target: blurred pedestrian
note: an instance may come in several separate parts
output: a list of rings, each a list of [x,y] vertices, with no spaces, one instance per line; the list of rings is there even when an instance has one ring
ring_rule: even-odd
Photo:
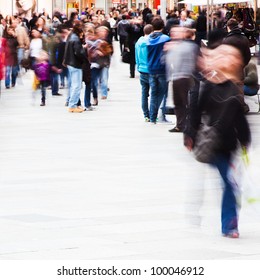
[[[207,162],[214,166],[218,169],[224,185],[222,198],[221,215],[222,234],[226,237],[235,238],[239,238],[238,221],[238,210],[239,212],[237,183],[232,179],[230,175],[232,168],[233,156],[240,147],[246,152],[251,142],[251,135],[248,123],[244,115],[240,89],[237,85],[237,71],[229,71],[234,68],[239,69],[243,64],[239,50],[233,46],[221,45],[213,50],[203,49],[203,55],[199,60],[200,67],[205,79],[204,85],[202,88],[196,113],[188,119],[190,122],[185,131],[184,144],[189,150],[193,150],[196,145],[203,140],[208,156]],[[201,139],[197,139],[198,131],[202,129],[201,123],[208,126],[208,135]]]

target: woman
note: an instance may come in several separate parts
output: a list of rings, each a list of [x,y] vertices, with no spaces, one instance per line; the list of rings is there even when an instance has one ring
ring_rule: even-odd
[[[19,69],[18,65],[17,50],[18,42],[16,36],[15,29],[10,26],[6,26],[3,36],[6,40],[5,59],[6,72],[5,75],[5,85],[7,89],[9,89],[11,84],[13,88],[14,87],[16,83],[16,79],[18,75],[18,71]]]
[[[251,136],[249,126],[243,111],[243,101],[239,87],[236,85],[238,76],[236,72],[242,64],[241,57],[238,49],[232,46],[226,45],[222,45],[212,50],[204,49],[202,57],[199,62],[199,65],[205,78],[205,83],[200,93],[200,98],[196,110],[189,110],[193,113],[189,115],[189,122],[185,131],[184,144],[190,151],[195,148],[198,141],[196,137],[202,121],[215,131],[215,137],[212,141],[213,145],[211,150],[209,163],[218,169],[224,185],[222,199],[221,222],[223,236],[233,238],[239,238],[238,223],[238,209],[236,189],[238,184],[230,177],[230,173],[233,160],[233,155],[239,148],[238,142],[245,151],[251,143]]]

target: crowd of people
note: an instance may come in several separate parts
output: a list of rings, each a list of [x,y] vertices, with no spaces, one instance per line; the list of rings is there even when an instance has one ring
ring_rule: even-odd
[[[233,184],[228,177],[232,153],[238,148],[237,144],[238,140],[245,149],[249,146],[251,140],[250,131],[245,115],[250,110],[244,101],[244,89],[248,95],[249,88],[258,89],[258,78],[250,79],[252,72],[258,73],[251,60],[250,39],[242,30],[240,14],[234,13],[227,18],[228,11],[223,7],[214,12],[210,34],[207,34],[206,12],[202,11],[195,17],[186,9],[169,12],[166,23],[158,13],[154,14],[147,6],[143,11],[129,11],[125,8],[121,9],[114,9],[107,15],[101,10],[86,9],[80,17],[77,12],[72,12],[69,19],[59,12],[55,12],[51,20],[48,15],[34,13],[30,21],[17,15],[1,17],[0,35],[2,36],[1,45],[2,54],[5,54],[5,89],[16,86],[16,77],[23,67],[33,70],[35,74],[34,83],[35,88],[40,88],[42,93],[41,106],[46,106],[46,88],[50,86],[53,96],[60,96],[59,89],[65,86],[67,79],[68,93],[65,105],[70,113],[80,113],[86,110],[93,110],[93,106],[98,106],[99,97],[107,100],[109,71],[114,46],[113,41],[118,41],[121,56],[128,51],[130,78],[135,78],[136,68],[139,73],[143,114],[145,121],[152,124],[167,123],[166,106],[169,84],[172,88],[176,125],[168,131],[175,133],[184,133],[184,145],[191,151],[196,145],[196,135],[203,119],[207,116],[207,123],[215,128],[220,139],[210,163],[217,167],[222,177],[225,186],[223,194],[222,211],[222,232],[225,236],[238,238],[238,215],[236,199],[233,189]],[[85,85],[84,102],[79,99],[83,81]],[[202,41],[209,39],[203,48]]]

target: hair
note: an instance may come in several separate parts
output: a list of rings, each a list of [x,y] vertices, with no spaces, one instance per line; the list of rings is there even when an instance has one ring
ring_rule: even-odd
[[[152,25],[151,24],[147,24],[146,26],[145,24],[144,30],[144,34],[147,35],[151,34],[152,33],[154,29]]]
[[[160,16],[155,16],[157,17],[154,17],[151,23],[155,31],[161,30],[163,29],[165,25],[164,26],[164,22]]]
[[[125,20],[127,18],[125,14],[122,15],[122,20]]]
[[[227,23],[227,27],[228,27],[232,30],[237,27],[238,27],[238,23],[236,19],[234,18],[230,18],[232,19],[229,19]]]
[[[74,33],[80,37],[80,34],[84,33],[83,28],[83,23],[79,21],[77,21],[74,25],[72,31]]]

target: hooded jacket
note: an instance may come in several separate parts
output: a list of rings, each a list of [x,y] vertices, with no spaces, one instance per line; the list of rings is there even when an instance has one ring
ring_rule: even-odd
[[[163,54],[163,48],[165,43],[169,41],[170,41],[170,37],[166,35],[161,32],[156,31],[149,35],[147,43],[148,61],[148,70],[150,74],[165,74],[165,64],[163,60],[161,59]]]

